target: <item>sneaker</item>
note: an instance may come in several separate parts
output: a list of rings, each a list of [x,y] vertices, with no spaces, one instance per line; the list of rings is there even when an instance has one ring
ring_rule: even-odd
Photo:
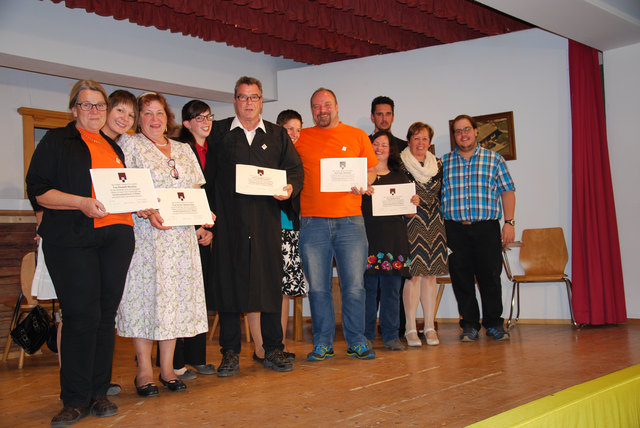
[[[500,325],[501,326],[487,328],[486,331],[487,336],[489,336],[493,337],[497,340],[507,340],[511,339],[509,333],[505,331],[502,325]]]
[[[331,358],[335,356],[334,352],[332,348],[326,345],[316,345],[312,351],[307,356],[307,360],[312,361],[321,361],[327,358]]]
[[[357,345],[348,349],[346,354],[350,357],[356,357],[359,359],[374,359],[376,355],[374,351],[365,343]]]
[[[479,334],[478,330],[473,327],[464,327],[463,330],[462,334],[460,336],[460,340],[463,342],[471,342],[477,340],[479,336]]]
[[[109,385],[109,386],[106,393],[107,396],[114,396],[119,394],[120,393],[122,388],[121,387],[119,384],[113,384],[113,383]]]
[[[407,349],[399,338],[397,338],[390,341],[384,343],[385,348],[389,349],[393,351],[402,351]]]
[[[176,372],[176,376],[181,380],[191,380],[197,378],[197,375],[195,371],[190,369],[186,369],[182,374],[177,374]]]
[[[211,375],[216,374],[215,364],[203,364],[201,365],[192,365],[193,369],[199,374],[207,375]]]
[[[287,359],[284,354],[281,350],[273,350],[265,355],[263,366],[274,370],[278,372],[287,372],[293,370],[293,365],[290,360]]]
[[[217,375],[219,377],[224,377],[233,376],[239,369],[239,358],[237,353],[231,350],[224,353],[223,358],[218,368]]]

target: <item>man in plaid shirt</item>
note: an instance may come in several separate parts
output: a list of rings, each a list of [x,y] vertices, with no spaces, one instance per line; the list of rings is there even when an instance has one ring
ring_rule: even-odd
[[[498,340],[509,340],[509,333],[503,328],[501,277],[501,253],[502,245],[513,241],[515,236],[514,224],[515,188],[503,157],[497,153],[479,146],[477,140],[477,125],[469,115],[460,115],[454,119],[452,127],[457,148],[443,157],[442,211],[445,221],[448,246],[451,251],[449,258],[449,267],[452,284],[461,317],[460,324],[462,328],[461,341],[469,342],[477,339],[481,328],[479,309],[475,291],[475,281],[477,281],[482,302],[482,322],[487,334]],[[505,221],[501,230],[499,221],[503,213]]]

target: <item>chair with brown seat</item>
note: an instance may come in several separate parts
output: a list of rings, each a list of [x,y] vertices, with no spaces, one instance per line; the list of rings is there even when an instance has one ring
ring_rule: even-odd
[[[23,256],[20,268],[20,274],[21,292],[16,303],[10,302],[5,302],[4,305],[15,309],[10,325],[2,361],[6,361],[8,357],[11,345],[13,341],[10,332],[16,326],[21,314],[30,312],[38,303],[37,299],[31,296],[31,289],[36,267],[36,253],[32,251]],[[18,368],[22,368],[23,366],[25,353],[24,349],[20,348]]]
[[[572,307],[572,283],[564,272],[568,259],[568,253],[562,228],[557,228],[529,229],[523,230],[519,261],[524,271],[524,275],[512,275],[508,259],[503,251],[503,259],[507,276],[513,282],[511,305],[507,326],[511,328],[514,308],[517,302],[516,316],[513,325],[517,323],[520,313],[520,283],[540,283],[563,282],[566,287],[572,326],[579,327],[575,320]]]

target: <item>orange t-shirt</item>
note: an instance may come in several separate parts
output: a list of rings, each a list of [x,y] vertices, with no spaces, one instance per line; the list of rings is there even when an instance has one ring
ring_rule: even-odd
[[[101,135],[92,133],[83,129],[81,131],[82,139],[87,145],[90,151],[92,166],[93,169],[104,168],[123,168],[124,166],[114,149],[111,146]],[[109,214],[102,218],[94,218],[94,228],[102,227],[117,224],[124,224],[133,226],[133,220],[130,213],[118,213],[116,214]],[[94,189],[92,185],[92,198],[96,198]]]
[[[340,122],[337,127],[327,129],[316,126],[302,130],[296,148],[303,162],[305,176],[300,198],[302,216],[326,217],[333,218],[361,215],[361,196],[346,192],[320,192],[320,159],[327,158],[366,157],[368,169],[375,166],[378,162],[367,134],[360,129],[344,124]]]

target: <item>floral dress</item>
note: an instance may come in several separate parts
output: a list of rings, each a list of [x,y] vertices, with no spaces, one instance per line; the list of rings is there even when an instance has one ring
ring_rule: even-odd
[[[366,274],[398,275],[406,277],[410,276],[409,269],[411,262],[409,254],[409,248],[406,223],[401,215],[389,216],[372,216],[371,197],[363,194],[362,209],[369,247]],[[392,171],[386,175],[378,176],[372,185],[383,185],[405,183],[409,181],[401,171]]]
[[[135,250],[128,273],[122,299],[117,313],[116,324],[119,336],[161,340],[193,336],[208,331],[208,323],[200,255],[194,226],[175,226],[168,230],[158,230],[152,226],[149,220],[138,218],[134,213]],[[124,134],[118,142],[124,153],[128,168],[149,168],[155,188],[192,188],[205,182],[202,171],[191,148],[186,144],[170,140],[172,158],[179,178],[172,177],[168,159],[143,134],[129,135]]]

